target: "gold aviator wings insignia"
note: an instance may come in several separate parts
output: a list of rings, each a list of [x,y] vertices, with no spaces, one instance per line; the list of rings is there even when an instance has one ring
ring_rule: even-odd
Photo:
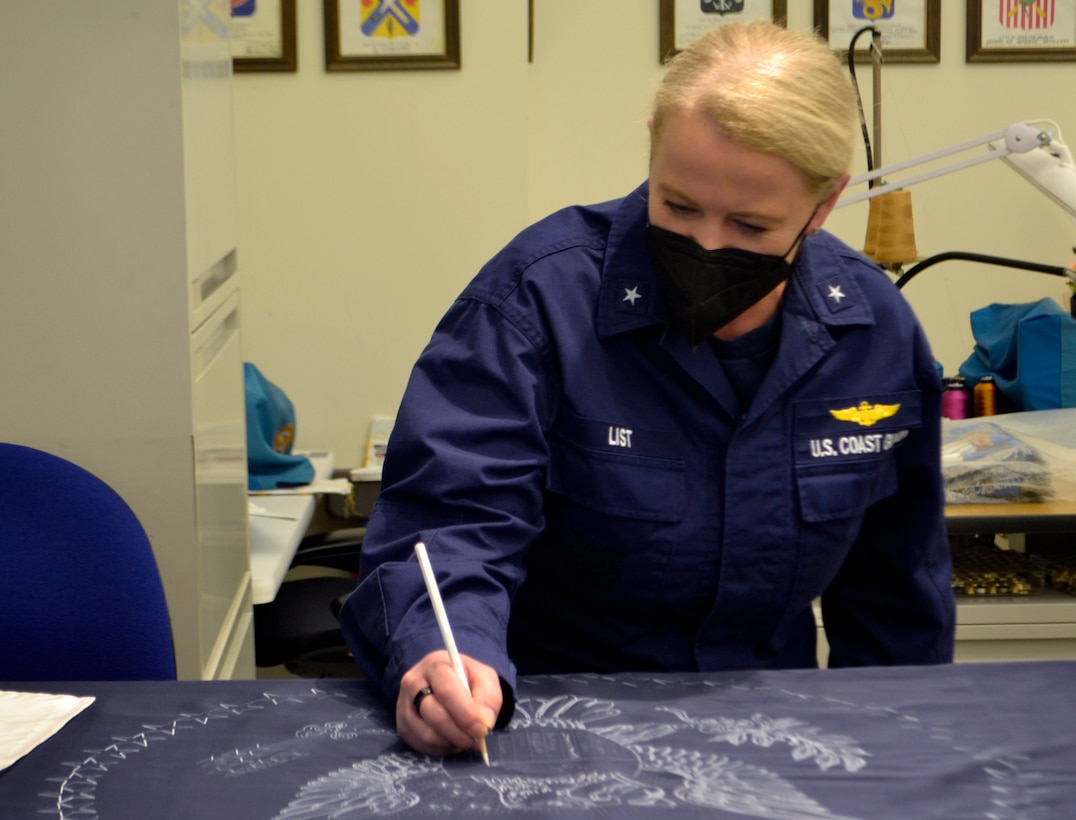
[[[900,404],[885,405],[881,404],[871,404],[862,400],[857,407],[851,407],[842,409],[830,410],[831,415],[835,418],[842,421],[850,421],[865,427],[871,426],[880,420],[894,416],[900,408]]]

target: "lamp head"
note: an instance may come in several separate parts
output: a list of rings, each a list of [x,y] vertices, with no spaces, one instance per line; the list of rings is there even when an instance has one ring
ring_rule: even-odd
[[[1020,174],[1044,194],[1065,210],[1071,221],[1076,225],[1076,164],[1069,149],[1061,140],[1060,129],[1056,122],[1045,120],[1025,124],[1040,128],[1035,140],[1028,140],[1026,147],[1014,149],[1004,138],[987,143],[991,150],[1003,152],[1008,148],[1009,153],[1003,153],[1002,160]]]

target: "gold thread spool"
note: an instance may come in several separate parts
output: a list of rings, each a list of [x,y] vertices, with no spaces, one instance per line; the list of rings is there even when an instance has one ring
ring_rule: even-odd
[[[869,206],[868,219],[864,244],[863,253],[867,256],[874,259],[877,249],[877,236],[879,228],[878,225],[880,217],[880,205],[879,201],[882,195],[869,200]]]
[[[914,233],[914,223],[910,191],[896,190],[879,195],[870,200],[871,208],[868,217],[867,235],[864,246],[864,253],[879,263],[903,263],[915,261],[918,257]]]
[[[999,390],[992,376],[986,375],[976,385],[973,392],[974,412],[975,416],[991,416],[998,415]]]

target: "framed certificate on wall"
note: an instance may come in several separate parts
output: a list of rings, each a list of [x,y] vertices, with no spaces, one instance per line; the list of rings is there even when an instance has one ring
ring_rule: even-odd
[[[1076,60],[1076,0],[967,0],[967,62],[1013,62],[1068,61]]]
[[[827,39],[834,51],[846,55],[856,34],[866,27],[873,27],[879,31],[884,59],[886,63],[936,63],[940,61],[940,28],[941,0],[890,0],[886,2],[866,2],[862,0],[814,0],[814,23],[821,36]],[[872,38],[864,36],[857,39],[855,58],[857,62],[870,60],[869,44]]]
[[[234,0],[231,4],[230,38],[234,72],[293,72],[297,70],[296,25],[296,0]]]
[[[663,64],[708,30],[732,21],[747,22],[762,18],[785,26],[787,17],[787,0],[660,0],[659,13],[659,58]]]
[[[363,3],[341,0],[324,0],[326,63],[326,71],[433,69],[460,69],[459,0],[379,0]]]

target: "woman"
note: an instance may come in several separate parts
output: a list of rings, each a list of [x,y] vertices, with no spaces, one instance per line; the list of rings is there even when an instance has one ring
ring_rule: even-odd
[[[649,180],[622,200],[558,212],[525,230],[487,264],[449,310],[414,368],[388,448],[381,494],[364,542],[359,585],[342,612],[342,626],[360,664],[396,705],[397,729],[412,748],[431,755],[466,749],[510,717],[516,673],[807,667],[817,664],[812,600],[821,598],[832,665],[946,663],[952,656],[954,613],[940,471],[940,386],[926,339],[909,307],[880,268],[820,229],[846,184],[858,127],[853,89],[825,43],[760,21],[718,26],[674,59],[654,100]],[[428,547],[473,693],[467,694],[448,661],[411,549],[421,539]]]

